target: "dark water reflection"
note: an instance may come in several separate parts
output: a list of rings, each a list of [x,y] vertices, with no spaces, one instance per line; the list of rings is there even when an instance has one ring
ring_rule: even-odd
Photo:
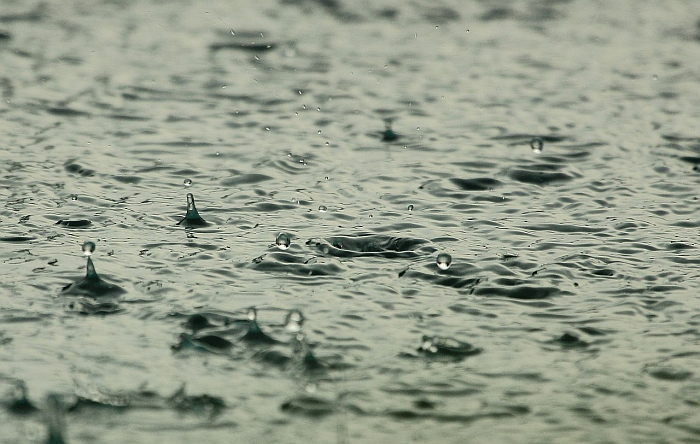
[[[461,2],[265,0],[261,2],[100,0],[95,2],[3,0],[0,6],[0,110],[3,137],[0,152],[0,276],[0,442],[45,442],[48,431],[71,442],[466,442],[694,442],[699,440],[700,359],[699,238],[700,140],[697,84],[700,12],[693,1],[663,3],[516,0]],[[93,257],[101,281],[88,279],[79,247],[87,239],[98,243]],[[288,329],[286,315],[295,308],[305,315],[303,330]],[[439,252],[452,256],[449,269],[436,267]],[[196,197],[196,215],[185,208],[187,193]],[[290,235],[287,249],[276,240],[279,233]],[[253,327],[248,308],[258,308]]]

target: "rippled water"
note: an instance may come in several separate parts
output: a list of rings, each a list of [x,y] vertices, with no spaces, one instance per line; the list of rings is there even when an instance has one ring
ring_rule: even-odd
[[[381,1],[300,0],[224,1],[62,1],[2,0],[0,7],[0,202],[0,363],[0,441],[9,443],[46,442],[48,432],[69,442],[332,442],[700,442],[700,318],[699,279],[700,91],[700,10],[694,1]],[[94,274],[87,273],[80,245],[94,240]],[[201,220],[185,217],[187,192],[194,195]],[[437,266],[439,253],[450,254],[449,268]]]

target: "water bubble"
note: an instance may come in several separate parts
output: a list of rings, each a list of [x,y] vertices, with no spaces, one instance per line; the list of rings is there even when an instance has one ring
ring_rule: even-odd
[[[191,187],[192,185],[192,180],[190,179],[185,179],[183,183],[185,187]]]
[[[279,233],[276,238],[275,242],[277,247],[282,250],[285,250],[289,248],[291,244],[291,237],[289,234],[285,233]]]
[[[327,211],[327,207],[323,205],[321,205],[318,207],[318,211],[321,212],[325,212]]]
[[[413,211],[414,209],[414,205],[410,204],[410,206],[409,204],[407,208],[408,210],[409,211]]]
[[[82,250],[84,255],[88,257],[92,255],[95,250],[96,246],[94,242],[88,241],[87,241],[82,244]]]
[[[530,143],[533,152],[538,154],[542,152],[543,148],[543,140],[540,138],[533,138]]]
[[[445,253],[439,253],[436,259],[436,264],[440,270],[447,270],[450,266],[452,262],[452,258],[449,254]]]
[[[285,320],[285,328],[288,332],[293,333],[299,333],[302,329],[304,318],[302,314],[299,310],[290,310],[287,314]]]
[[[78,200],[78,195],[76,194],[71,194],[70,196],[71,200],[75,201]]]
[[[257,311],[255,307],[250,307],[247,312],[247,319],[252,322],[255,322],[257,318]]]
[[[435,338],[427,337],[429,336],[424,336],[420,348],[421,351],[432,353],[437,353],[438,349]]]

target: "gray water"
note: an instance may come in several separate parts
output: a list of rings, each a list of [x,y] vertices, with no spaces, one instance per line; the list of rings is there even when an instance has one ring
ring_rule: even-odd
[[[693,1],[418,1],[264,0],[258,1],[0,0],[0,280],[0,442],[48,442],[93,443],[200,443],[612,442],[700,442],[699,186],[700,182],[700,5]],[[193,193],[205,227],[185,227],[186,193]],[[85,279],[84,241],[95,241],[94,266],[101,279]],[[285,316],[294,308],[304,314],[304,324],[285,328]],[[292,245],[285,251],[274,245],[278,233],[289,233]],[[435,263],[438,253],[451,254],[451,267],[442,271]],[[258,309],[255,323],[247,318],[252,306]]]

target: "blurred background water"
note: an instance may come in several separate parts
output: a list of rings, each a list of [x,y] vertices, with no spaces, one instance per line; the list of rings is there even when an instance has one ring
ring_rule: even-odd
[[[572,0],[472,1],[262,0],[258,1],[6,0],[0,1],[0,279],[0,442],[45,442],[49,433],[73,443],[242,442],[296,443],[425,442],[700,442],[699,186],[700,182],[700,4],[694,1]],[[206,226],[187,226],[185,194],[192,193]],[[91,259],[100,278],[87,279],[81,244],[96,242]]]

